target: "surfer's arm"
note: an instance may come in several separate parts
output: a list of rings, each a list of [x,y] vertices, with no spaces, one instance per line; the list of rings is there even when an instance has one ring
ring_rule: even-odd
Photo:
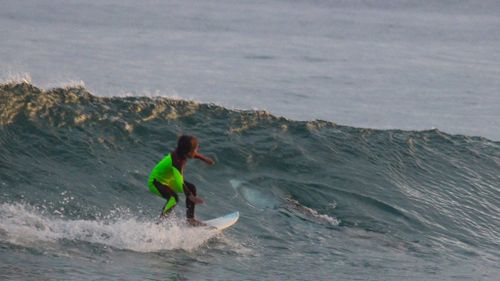
[[[196,153],[194,156],[194,158],[198,159],[203,161],[209,165],[211,165],[215,164],[215,161],[210,158],[207,157],[199,153]]]

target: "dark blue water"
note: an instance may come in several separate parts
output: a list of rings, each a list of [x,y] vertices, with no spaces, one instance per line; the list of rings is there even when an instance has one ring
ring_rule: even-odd
[[[0,280],[364,280],[495,280],[499,277],[500,237],[500,144],[484,138],[448,134],[439,130],[415,131],[363,129],[338,125],[327,121],[293,121],[261,111],[235,111],[214,105],[162,98],[131,97],[127,98],[105,98],[93,96],[84,88],[63,88],[43,90],[25,82],[0,85]],[[197,217],[207,219],[238,210],[242,218],[236,225],[220,235],[184,225],[184,203],[178,206],[174,218],[163,224],[155,223],[164,201],[148,192],[146,183],[149,172],[156,162],[174,147],[178,136],[185,133],[197,136],[201,142],[200,151],[216,159],[217,165],[209,167],[193,160],[188,165],[185,177],[195,184],[207,204],[197,207]]]

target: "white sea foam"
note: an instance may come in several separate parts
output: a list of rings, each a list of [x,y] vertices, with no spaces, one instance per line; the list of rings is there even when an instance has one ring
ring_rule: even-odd
[[[44,84],[44,88],[48,89],[53,88],[62,88],[66,89],[71,88],[85,88],[86,86],[83,80],[76,80],[71,79],[67,80],[63,80],[55,83],[47,83],[45,86]]]
[[[40,212],[30,206],[22,204],[5,204],[0,204],[0,239],[16,245],[31,246],[44,242],[56,242],[62,239],[77,241],[82,241],[110,246],[115,248],[143,252],[155,252],[165,250],[183,249],[189,251],[196,249],[212,238],[216,236],[218,232],[197,228],[190,227],[175,218],[162,224],[156,224],[154,220],[146,221],[136,218],[121,218],[97,220],[71,220],[51,217]]]
[[[289,198],[287,198],[287,203],[289,203],[289,206],[296,210],[305,215],[311,216],[317,219],[328,223],[332,225],[339,225],[340,221],[337,218],[329,216],[325,214],[320,214],[318,211],[311,208],[305,206],[301,204],[296,200]]]
[[[29,73],[25,73],[17,72],[19,73],[12,72],[8,71],[10,72],[4,72],[0,77],[0,84],[10,84],[27,83],[31,84],[32,83],[32,79],[30,74]]]

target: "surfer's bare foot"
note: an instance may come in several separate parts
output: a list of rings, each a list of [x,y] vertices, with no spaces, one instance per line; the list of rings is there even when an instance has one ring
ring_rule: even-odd
[[[206,224],[200,221],[193,218],[189,218],[188,217],[187,222],[190,226],[206,226]]]

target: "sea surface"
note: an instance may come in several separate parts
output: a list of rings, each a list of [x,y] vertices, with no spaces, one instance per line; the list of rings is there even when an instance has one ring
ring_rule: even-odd
[[[170,1],[0,0],[0,280],[465,280],[498,280],[500,273],[500,2],[496,1],[372,1],[368,0]],[[155,163],[172,150],[181,133],[198,136],[200,152],[216,160],[214,167],[195,160],[189,162],[184,177],[195,185],[206,203],[195,208],[198,219],[208,219],[239,210],[241,217],[237,224],[222,233],[186,226],[184,196],[169,220],[156,224],[165,201],[147,191],[147,178]]]
[[[401,0],[215,0],[143,0],[43,0],[0,0],[0,81],[18,77],[28,77],[34,84],[46,89],[71,84],[83,84],[93,93],[99,96],[166,96],[218,104],[231,109],[258,109],[296,120],[325,120],[356,127],[386,129],[421,130],[438,129],[449,133],[484,137],[500,141],[500,2],[496,0],[425,0],[421,1]]]

